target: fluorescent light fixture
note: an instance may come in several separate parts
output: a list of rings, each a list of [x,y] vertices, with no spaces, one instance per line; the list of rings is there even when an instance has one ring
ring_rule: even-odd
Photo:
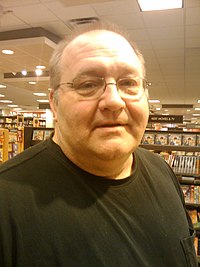
[[[5,49],[1,51],[3,52],[2,53],[7,55],[11,55],[15,53],[14,52],[13,50]]]
[[[14,104],[9,104],[8,106],[12,108],[15,108],[19,106],[15,104]]]
[[[192,111],[189,109],[187,109],[187,112]]]
[[[6,86],[2,84],[0,84],[0,88],[6,88]]]
[[[13,109],[15,110],[13,111],[21,111],[23,109],[18,107]]]
[[[39,65],[35,67],[37,68],[35,69],[45,69],[47,67],[43,65]]]
[[[34,95],[39,96],[47,96],[47,94],[45,93],[41,93],[37,92],[39,93],[33,93]]]
[[[8,100],[0,100],[1,103],[12,103],[14,101]]]
[[[181,0],[138,0],[139,5],[142,11],[151,11],[160,10],[173,9],[182,8],[183,6],[183,1]]]
[[[0,93],[0,97],[5,97],[5,95],[1,94]]]
[[[191,114],[194,116],[200,116],[200,114]]]
[[[160,100],[149,100],[149,103],[160,103]]]
[[[200,100],[196,101],[199,103],[200,103]]]
[[[34,81],[29,81],[28,83],[32,85],[35,85],[37,83]]]
[[[195,108],[195,110],[200,110],[200,108]]]
[[[160,108],[156,108],[157,111],[158,109],[158,111],[162,109]]]
[[[49,100],[37,100],[37,102],[45,103],[49,103]]]

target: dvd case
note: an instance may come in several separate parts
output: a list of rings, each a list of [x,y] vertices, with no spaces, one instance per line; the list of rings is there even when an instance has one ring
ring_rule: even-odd
[[[142,144],[154,144],[154,140],[155,136],[153,133],[145,133],[142,140]]]
[[[169,134],[169,145],[178,145],[176,146],[182,145],[182,134]]]
[[[156,134],[155,139],[155,144],[162,145],[167,145],[168,143],[168,135],[166,134]]]
[[[183,134],[183,145],[186,146],[195,146],[196,144],[196,135],[188,134]]]

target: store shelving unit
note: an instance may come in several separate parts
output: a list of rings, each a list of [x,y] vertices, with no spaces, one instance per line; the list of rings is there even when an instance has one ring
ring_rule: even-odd
[[[186,190],[190,190],[191,197],[189,201],[185,194],[184,194],[186,202],[186,208],[190,211],[196,210],[196,222],[194,223],[194,227],[196,231],[196,240],[195,244],[197,253],[197,258],[200,265],[200,248],[198,245],[200,237],[200,144],[199,142],[200,132],[194,132],[172,131],[163,131],[147,130],[143,138],[142,142],[140,146],[144,148],[160,154],[164,153],[164,159],[166,152],[166,156],[171,154],[173,159],[173,157],[181,157],[186,159],[191,157],[196,158],[195,164],[195,168],[192,173],[191,170],[185,172],[181,172],[181,168],[175,168],[172,161],[170,165],[174,171],[181,186],[183,190],[183,193],[185,193],[184,189]],[[169,136],[172,135],[176,135],[176,134],[182,137],[179,141],[180,145],[171,145],[169,141]],[[183,138],[186,134],[189,137],[195,138],[195,142],[192,143],[196,145],[184,145]],[[159,144],[155,143],[156,135],[162,136],[162,135],[166,138],[164,141],[165,144]],[[149,140],[145,137],[149,136]],[[151,141],[148,145],[147,141]],[[144,141],[144,137],[146,138]]]

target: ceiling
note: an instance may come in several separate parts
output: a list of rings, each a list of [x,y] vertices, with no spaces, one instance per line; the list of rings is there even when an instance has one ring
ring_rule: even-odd
[[[179,9],[160,11],[141,12],[136,0],[107,1],[97,0],[0,0],[0,51],[3,49],[12,49],[15,53],[12,55],[5,55],[0,52],[0,84],[6,85],[6,88],[0,88],[0,93],[5,95],[4,99],[13,100],[12,104],[16,104],[24,110],[32,110],[38,107],[38,97],[34,96],[32,92],[48,92],[48,86],[49,82],[48,75],[41,77],[19,77],[15,74],[25,69],[32,73],[37,65],[45,65],[47,72],[49,59],[58,40],[70,34],[71,30],[74,26],[69,20],[81,18],[96,17],[100,19],[105,19],[118,24],[128,30],[133,39],[137,44],[144,56],[146,62],[147,76],[147,80],[153,84],[149,87],[150,99],[160,99],[160,104],[150,104],[151,109],[154,114],[162,114],[183,115],[186,120],[200,123],[200,110],[193,110],[200,107],[200,75],[200,0],[185,0],[183,9]],[[180,108],[162,108],[162,105],[175,104]],[[13,77],[8,78],[4,78],[4,73],[13,73]],[[6,108],[7,104],[0,103],[0,108]],[[36,81],[36,85],[30,85],[28,81]],[[192,105],[192,108],[185,108],[186,103]],[[45,99],[45,97],[40,97],[40,99]],[[155,110],[160,107],[160,111]]]

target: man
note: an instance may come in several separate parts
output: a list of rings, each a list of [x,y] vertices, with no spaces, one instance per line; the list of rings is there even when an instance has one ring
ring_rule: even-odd
[[[0,266],[85,267],[174,267],[197,266],[190,223],[185,211],[182,195],[175,176],[166,163],[156,155],[138,147],[141,141],[148,119],[148,93],[145,87],[145,75],[143,58],[139,51],[122,36],[109,26],[98,24],[86,31],[74,36],[68,41],[64,41],[57,47],[50,63],[50,83],[52,90],[50,94],[50,103],[55,119],[55,131],[52,138],[26,151],[1,166],[0,182]]]

